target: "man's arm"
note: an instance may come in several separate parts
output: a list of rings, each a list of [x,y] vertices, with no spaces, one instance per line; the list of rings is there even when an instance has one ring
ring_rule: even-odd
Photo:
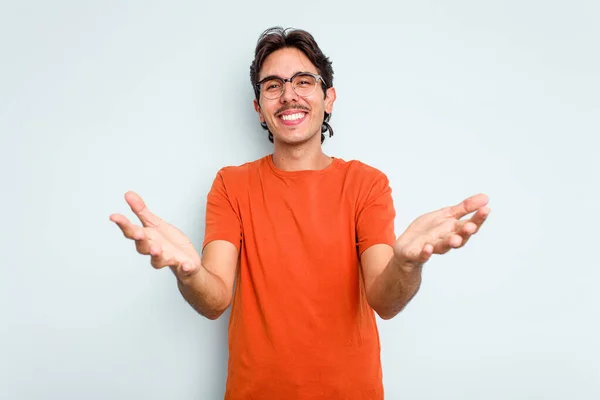
[[[433,254],[444,254],[450,250],[464,246],[472,235],[476,233],[489,215],[490,210],[487,206],[488,200],[487,195],[479,194],[468,198],[459,204],[422,215],[410,224],[406,230],[397,240],[393,246],[385,244],[374,244],[362,252],[361,257],[364,282],[369,303],[382,319],[390,319],[399,313],[414,296],[420,287],[422,267]],[[474,212],[471,218],[463,220],[461,218]]]
[[[395,258],[393,248],[385,244],[376,244],[364,251],[361,257],[361,262],[367,298],[370,305],[382,319],[391,319],[401,311],[416,294],[421,284],[421,278],[422,264],[404,263]]]
[[[141,197],[133,192],[127,192],[125,198],[132,210],[140,220],[142,226],[133,224],[122,214],[112,214],[110,219],[119,226],[125,237],[135,241],[137,251],[141,254],[149,255],[151,264],[154,268],[159,269],[169,267],[175,274],[180,292],[192,307],[204,316],[210,319],[217,319],[229,305],[231,301],[239,252],[237,247],[230,241],[205,239],[207,241],[202,256],[198,254],[190,240],[185,234],[175,227],[149,211]],[[231,233],[230,237],[238,237],[240,233]],[[221,221],[228,221],[222,217]]]
[[[239,252],[235,245],[225,240],[215,240],[206,245],[194,273],[190,275],[175,272],[179,290],[187,302],[199,313],[209,319],[213,320],[221,316],[231,303]]]
[[[239,255],[241,244],[241,221],[236,212],[235,203],[227,190],[225,170],[220,170],[215,178],[207,196],[206,211],[206,227],[201,256],[196,258],[194,263],[197,267],[197,272],[188,276],[176,273],[179,290],[188,303],[199,313],[209,319],[217,319],[227,308],[231,304],[233,288],[239,260]],[[231,187],[237,187],[236,180],[232,178],[229,182]]]

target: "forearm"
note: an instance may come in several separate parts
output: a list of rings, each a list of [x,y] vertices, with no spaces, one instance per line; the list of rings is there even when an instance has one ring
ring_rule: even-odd
[[[213,320],[218,318],[230,304],[232,294],[228,290],[223,280],[200,265],[199,271],[190,277],[182,278],[177,277],[177,281],[180,292],[187,302],[199,313],[209,319]]]
[[[386,267],[374,281],[367,293],[370,305],[378,314],[383,319],[391,319],[401,311],[415,295],[420,287],[421,281],[422,264],[414,264],[397,260],[396,257],[392,256]]]

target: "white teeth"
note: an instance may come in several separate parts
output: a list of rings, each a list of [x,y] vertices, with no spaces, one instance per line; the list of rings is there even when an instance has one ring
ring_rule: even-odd
[[[297,120],[303,117],[304,115],[304,113],[295,113],[297,114],[284,115],[280,118],[286,121],[290,121]]]

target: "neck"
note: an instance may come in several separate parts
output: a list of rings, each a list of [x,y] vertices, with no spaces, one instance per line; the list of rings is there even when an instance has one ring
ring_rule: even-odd
[[[273,156],[273,162],[276,167],[282,170],[288,171],[311,170],[318,170],[323,169],[331,164],[332,158],[323,153],[320,141],[320,135],[318,136],[319,141],[315,144],[313,140],[306,143],[295,145],[291,145],[275,141]]]

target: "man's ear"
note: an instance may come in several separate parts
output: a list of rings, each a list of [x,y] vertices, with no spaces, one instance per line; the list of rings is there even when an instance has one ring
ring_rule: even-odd
[[[256,112],[259,114],[259,118],[261,123],[265,122],[265,120],[262,114],[260,106],[257,100],[255,99],[253,103],[254,103],[254,107]]]
[[[329,114],[333,113],[332,112],[333,104],[335,102],[336,98],[336,93],[335,88],[332,87],[327,89],[326,93],[325,102],[325,111]]]

